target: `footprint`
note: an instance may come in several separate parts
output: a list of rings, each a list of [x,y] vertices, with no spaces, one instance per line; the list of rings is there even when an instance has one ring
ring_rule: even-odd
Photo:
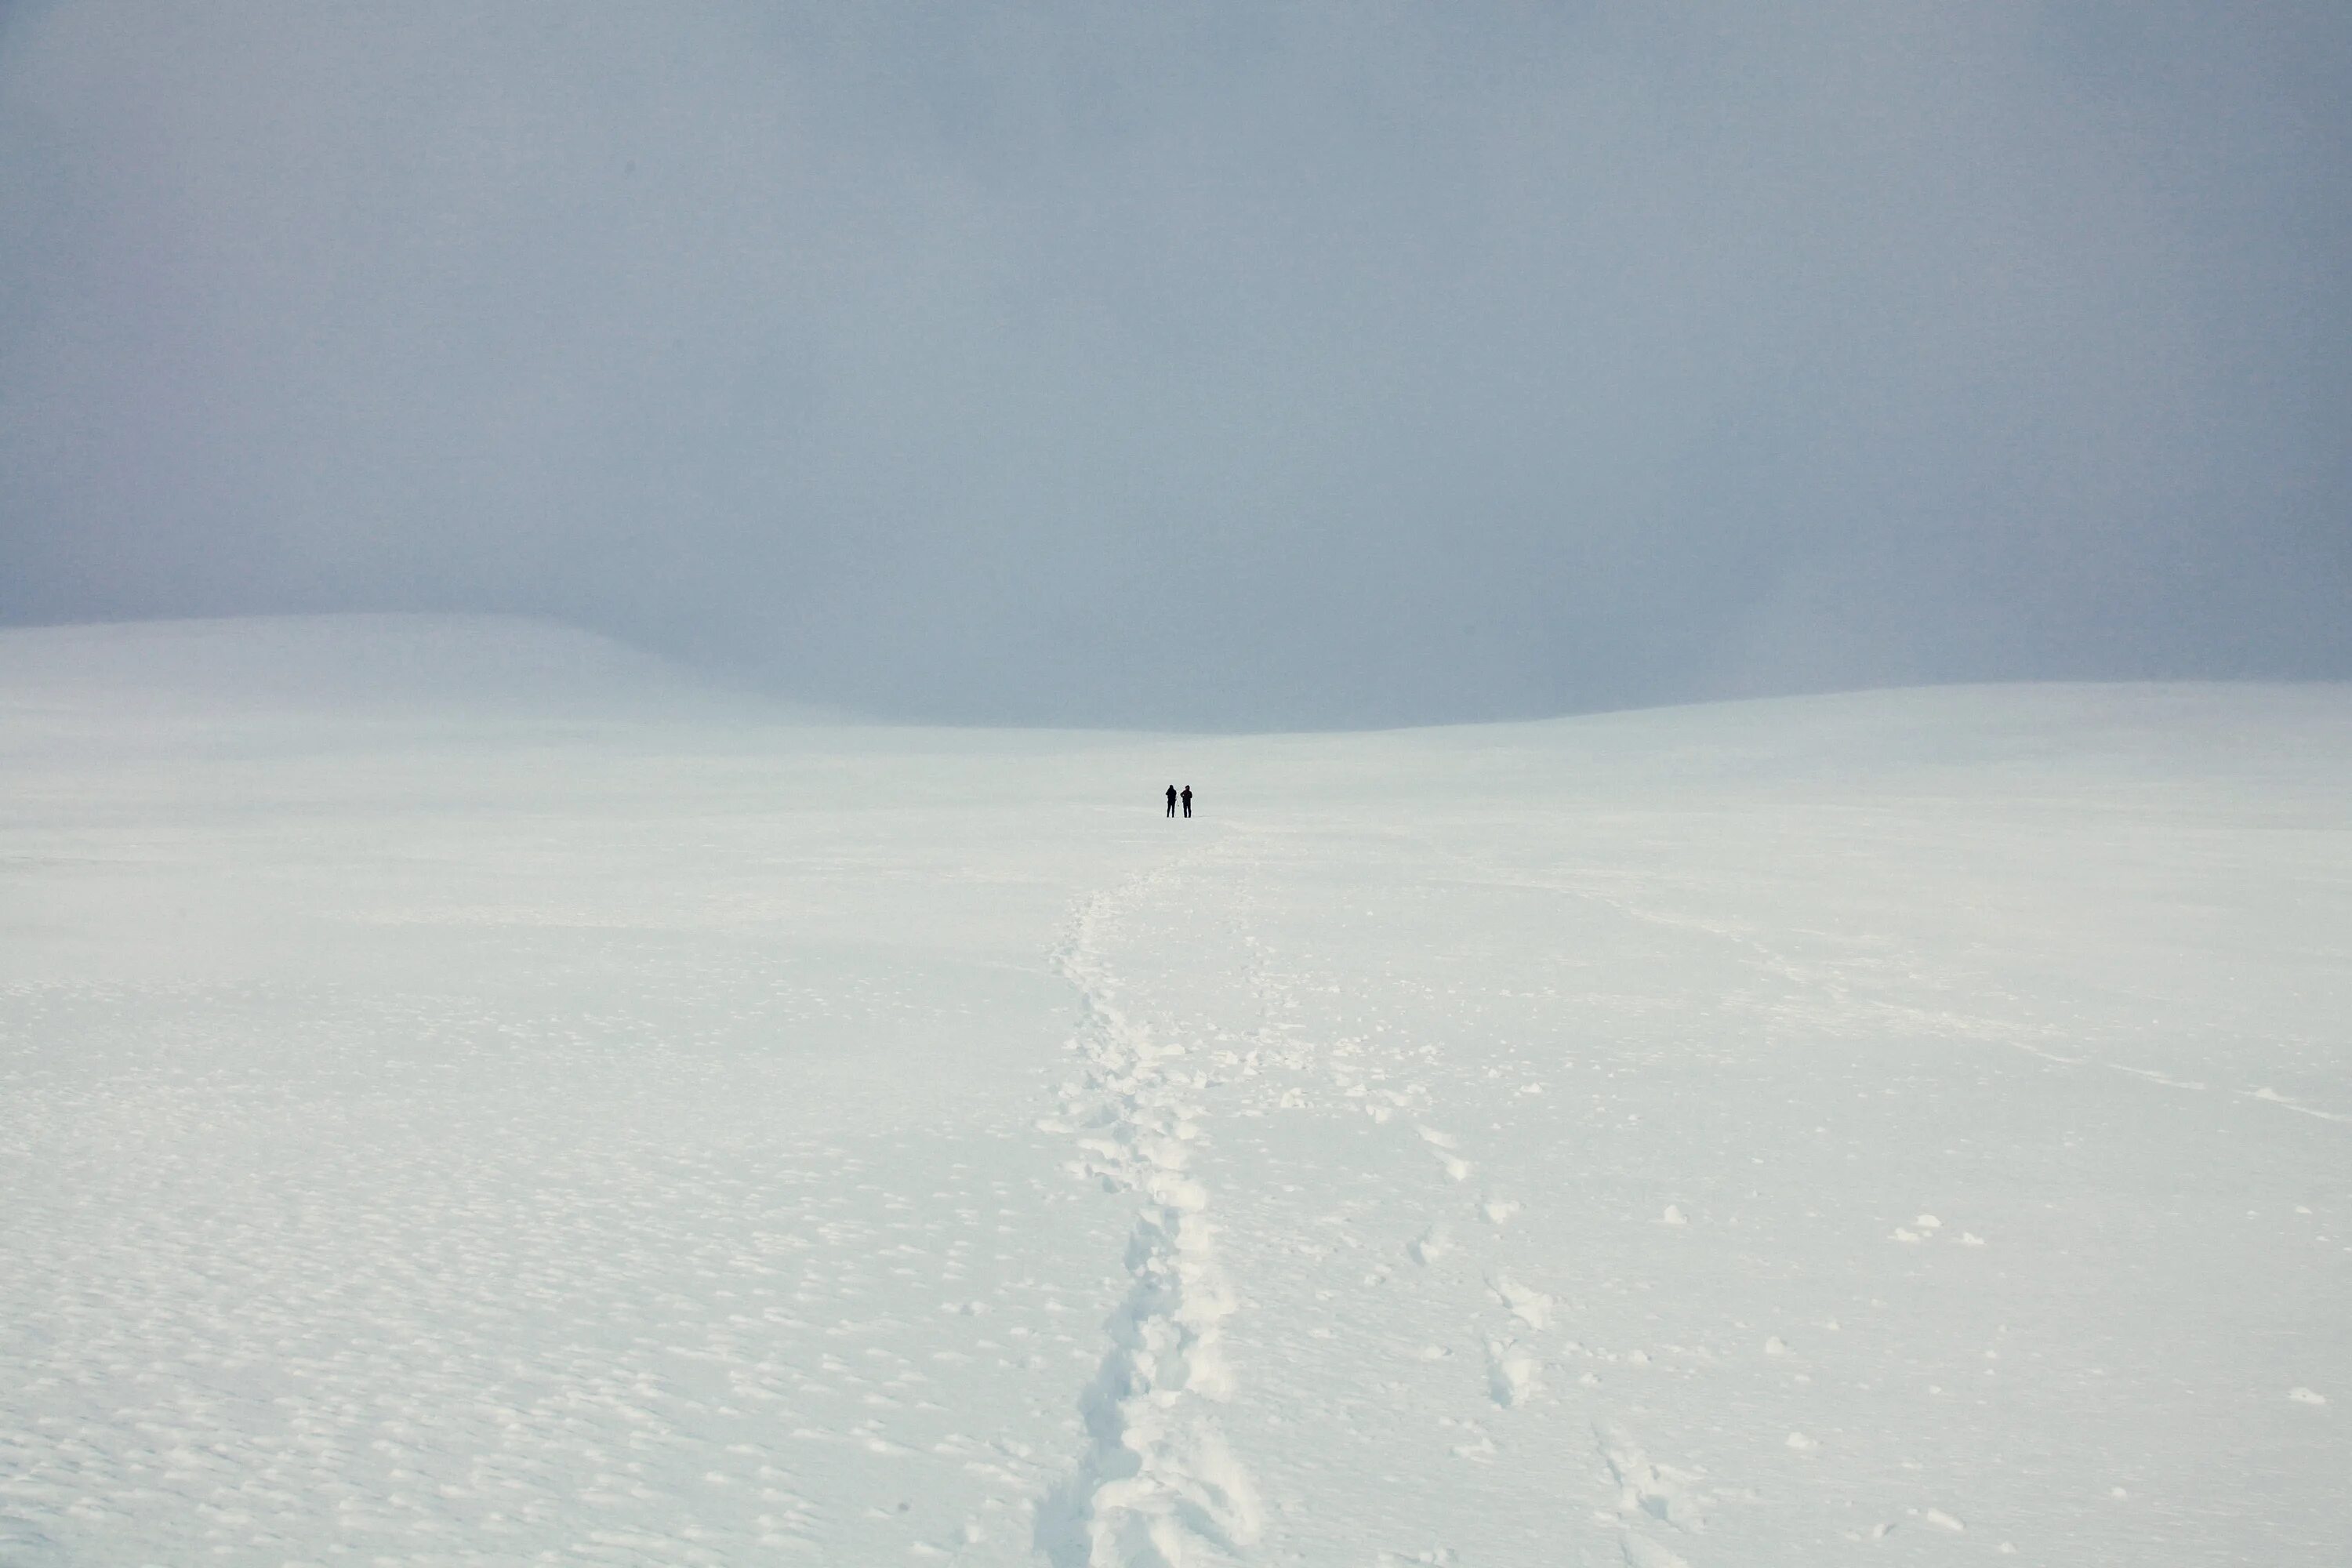
[[[1441,1418],[1441,1425],[1456,1428],[1464,1434],[1465,1440],[1454,1446],[1450,1451],[1456,1457],[1475,1462],[1489,1462],[1498,1452],[1497,1447],[1481,1426],[1474,1421],[1454,1422],[1448,1418]]]
[[[1482,1196],[1478,1210],[1487,1222],[1499,1226],[1506,1224],[1521,1210],[1522,1205],[1516,1200],[1497,1195],[1490,1191]]]
[[[1498,1273],[1489,1279],[1490,1289],[1496,1297],[1510,1312],[1531,1329],[1539,1331],[1547,1327],[1554,1302],[1549,1295],[1518,1284],[1507,1274]]]
[[[1486,1342],[1489,1394],[1497,1405],[1507,1409],[1521,1404],[1542,1391],[1538,1359],[1516,1342],[1489,1338]]]
[[[1426,1267],[1453,1249],[1453,1244],[1443,1225],[1433,1224],[1407,1247],[1408,1256],[1417,1264]]]
[[[1421,1138],[1430,1145],[1448,1176],[1455,1182],[1466,1181],[1474,1167],[1453,1152],[1459,1142],[1451,1134],[1426,1125],[1420,1125],[1417,1130]]]
[[[1619,1491],[1617,1507],[1621,1515],[1641,1517],[1695,1532],[1704,1529],[1704,1521],[1692,1489],[1701,1475],[1653,1462],[1622,1429],[1605,1426],[1596,1429],[1601,1454]]]

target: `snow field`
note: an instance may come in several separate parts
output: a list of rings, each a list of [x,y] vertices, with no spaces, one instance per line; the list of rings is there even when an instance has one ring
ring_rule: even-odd
[[[730,710],[598,717],[602,661],[515,627],[400,626],[433,657],[373,653],[384,628],[331,627],[332,690],[141,695],[156,655],[82,632],[82,653],[0,656],[0,1563],[2336,1563],[2352,1532],[2346,1288],[2352,1285],[2352,696],[2338,689],[2042,689],[1896,692],[1396,735],[1171,741],[822,727]],[[231,688],[318,628],[204,629]],[[448,696],[447,682],[485,663],[532,678]],[[1202,818],[1160,816],[1169,781],[1202,790]],[[430,677],[366,700],[386,659]]]

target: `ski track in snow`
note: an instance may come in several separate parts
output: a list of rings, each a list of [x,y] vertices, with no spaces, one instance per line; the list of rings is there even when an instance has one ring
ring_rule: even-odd
[[[1217,1259],[1206,1191],[1190,1173],[1190,1145],[1199,1133],[1201,1076],[1184,1042],[1162,1039],[1119,1005],[1120,985],[1103,954],[1103,935],[1120,910],[1164,883],[1186,862],[1182,860],[1083,904],[1056,966],[1079,994],[1083,1016],[1074,1041],[1085,1070],[1062,1092],[1066,1115],[1080,1133],[1076,1174],[1142,1199],[1124,1259],[1129,1288],[1108,1324],[1111,1345],[1079,1402],[1088,1440],[1076,1469],[1041,1509],[1035,1541],[1059,1568],[1159,1568],[1241,1552],[1260,1533],[1262,1510],[1252,1479],[1227,1447],[1209,1406],[1232,1399],[1234,1384],[1220,1342],[1223,1324],[1235,1310],[1236,1298]]]

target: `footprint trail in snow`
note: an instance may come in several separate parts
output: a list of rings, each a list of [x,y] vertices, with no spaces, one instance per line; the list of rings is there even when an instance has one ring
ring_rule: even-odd
[[[1080,994],[1083,1017],[1074,1043],[1084,1073],[1064,1089],[1065,1111],[1080,1134],[1077,1174],[1142,1199],[1124,1259],[1129,1288],[1108,1324],[1111,1344],[1080,1401],[1087,1443],[1074,1472],[1046,1502],[1039,1516],[1036,1542],[1059,1568],[1126,1568],[1196,1563],[1239,1552],[1258,1538],[1263,1512],[1254,1484],[1218,1429],[1210,1406],[1231,1400],[1234,1384],[1219,1340],[1236,1299],[1216,1256],[1206,1191],[1190,1173],[1190,1146],[1199,1131],[1198,1076],[1188,1070],[1188,1047],[1161,1038],[1119,1005],[1119,984],[1102,954],[1103,928],[1121,906],[1165,879],[1165,873],[1141,878],[1121,895],[1097,896],[1083,906],[1057,966]]]

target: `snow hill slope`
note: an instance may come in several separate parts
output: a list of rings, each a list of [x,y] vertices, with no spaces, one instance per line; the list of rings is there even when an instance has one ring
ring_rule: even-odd
[[[1456,1564],[2341,1563],[2352,1536],[2352,691],[2340,688],[2018,688],[1902,691],[1383,735],[1194,740],[787,725],[677,705],[486,722],[346,703],[337,728],[233,689],[157,698],[95,674],[144,633],[0,635],[0,1563],[1453,1563]],[[1200,790],[1199,819],[1161,816],[1170,781]]]
[[[776,717],[748,700],[714,691],[688,672],[610,639],[560,625],[517,616],[411,614],[349,614],[49,626],[0,631],[0,716],[18,729],[30,722],[137,716],[149,721],[176,716],[210,726],[240,717],[450,721],[483,718],[544,721],[569,719]]]

